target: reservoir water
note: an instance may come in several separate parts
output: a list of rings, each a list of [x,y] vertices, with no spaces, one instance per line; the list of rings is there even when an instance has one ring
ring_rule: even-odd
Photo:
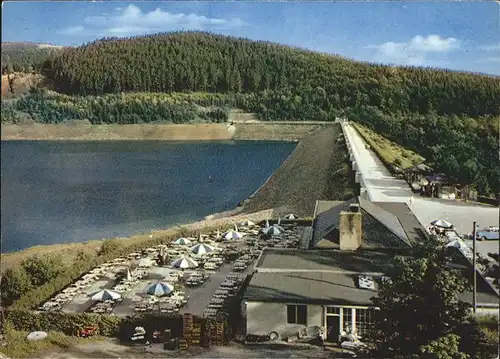
[[[136,234],[202,219],[210,214],[231,209],[261,186],[295,148],[295,143],[251,141],[184,142],[149,141],[1,141],[1,218],[2,252],[9,252],[37,245],[83,241]]]

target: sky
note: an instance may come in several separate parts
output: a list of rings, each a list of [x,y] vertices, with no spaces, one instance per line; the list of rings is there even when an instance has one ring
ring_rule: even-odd
[[[69,46],[75,46],[104,37],[125,37],[180,30],[199,30],[257,40],[271,41],[317,51],[340,55],[357,60],[398,65],[427,66],[500,75],[500,2],[449,2],[384,2],[380,1],[362,2],[291,2],[223,1],[117,2],[113,1],[97,2],[78,1],[72,2],[7,2],[2,2],[2,41],[27,41]]]

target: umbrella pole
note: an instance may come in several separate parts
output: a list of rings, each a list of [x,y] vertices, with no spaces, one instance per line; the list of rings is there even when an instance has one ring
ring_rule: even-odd
[[[476,314],[477,307],[476,294],[477,281],[476,270],[476,223],[474,220],[473,225],[473,233],[472,231],[473,239],[473,313]]]

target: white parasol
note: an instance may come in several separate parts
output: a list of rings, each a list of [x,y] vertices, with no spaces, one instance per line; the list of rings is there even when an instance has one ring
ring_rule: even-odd
[[[240,239],[244,236],[240,233],[232,230],[226,231],[228,232],[223,233],[223,239],[229,240],[233,240]]]
[[[172,262],[171,265],[174,267],[183,269],[194,268],[198,267],[198,263],[192,259],[184,256],[177,259]]]
[[[32,341],[36,341],[41,340],[47,338],[48,334],[46,332],[42,331],[36,331],[29,333],[27,336],[27,340]]]
[[[246,220],[242,222],[241,221],[240,226],[245,227],[251,227],[256,225],[255,223],[249,220]]]
[[[205,244],[197,244],[191,248],[191,252],[197,255],[202,255],[213,252],[214,250],[214,248]]]
[[[443,219],[438,219],[440,220],[435,220],[431,222],[431,225],[442,228],[447,229],[451,228],[453,225],[449,222]]]
[[[175,242],[174,240],[174,244],[179,245],[190,245],[191,243],[191,241],[189,239],[182,237],[180,238],[178,238]]]
[[[110,290],[106,289],[104,289],[92,295],[91,299],[95,301],[115,300],[121,298],[120,294]]]

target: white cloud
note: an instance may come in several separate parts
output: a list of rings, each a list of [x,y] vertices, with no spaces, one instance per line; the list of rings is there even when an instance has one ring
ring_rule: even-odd
[[[97,16],[92,16],[84,18],[84,24],[70,28],[61,30],[60,33],[68,35],[76,35],[80,33],[87,35],[104,36],[130,36],[154,33],[159,32],[177,30],[199,30],[212,29],[231,28],[243,26],[244,22],[238,18],[223,19],[221,18],[212,18],[192,13],[190,14],[178,13],[176,14],[164,11],[158,8],[150,12],[143,13],[140,8],[132,4],[124,8],[115,8],[115,12],[111,15],[104,14]]]
[[[452,37],[446,38],[442,38],[438,35],[430,35],[426,37],[418,35],[410,39],[409,41],[400,43],[392,42],[387,42],[380,45],[375,45],[367,46],[367,48],[377,49],[377,51],[373,59],[378,62],[382,62],[409,65],[422,65],[426,63],[428,54],[444,54],[455,50],[460,47],[460,41]]]
[[[500,51],[500,43],[496,44],[486,45],[483,45],[479,46],[479,50],[489,52],[495,52]]]

